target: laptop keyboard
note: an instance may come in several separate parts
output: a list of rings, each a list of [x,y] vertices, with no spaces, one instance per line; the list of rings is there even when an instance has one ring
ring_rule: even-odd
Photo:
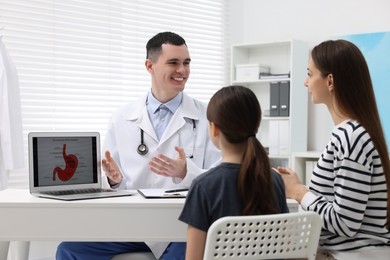
[[[46,192],[42,192],[42,193],[50,195],[67,195],[82,194],[95,193],[110,192],[114,192],[117,190],[107,189],[101,189],[95,188],[91,188],[89,189],[71,190],[56,191]]]

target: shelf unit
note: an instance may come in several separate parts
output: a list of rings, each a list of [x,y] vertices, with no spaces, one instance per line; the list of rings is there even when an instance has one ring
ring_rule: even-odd
[[[308,180],[310,180],[310,177],[313,170],[314,164],[317,163],[317,162],[321,155],[321,152],[317,151],[308,151],[306,152],[300,152],[292,153],[291,168],[296,172],[303,184],[308,185]],[[313,165],[307,165],[307,163],[311,163]]]
[[[284,122],[281,126],[288,126],[278,128],[288,137],[282,142],[288,146],[279,149],[283,152],[270,155],[273,166],[290,166],[291,162],[291,154],[295,152],[303,152],[307,150],[307,131],[308,109],[308,92],[303,83],[307,73],[306,71],[309,52],[308,45],[304,42],[296,40],[289,40],[288,41],[246,44],[232,45],[231,66],[231,83],[237,85],[243,85],[249,87],[255,93],[259,100],[263,113],[263,117],[257,137],[266,148],[270,148],[270,138],[274,138],[273,130],[270,137],[270,127],[274,127],[276,122]],[[286,81],[290,83],[289,104],[289,116],[285,117],[276,117],[264,116],[270,108],[270,84],[274,82],[283,82]],[[290,73],[289,78],[261,79],[256,79],[248,81],[236,81],[236,65],[241,65],[243,64],[259,64],[270,68],[270,73],[275,74]]]

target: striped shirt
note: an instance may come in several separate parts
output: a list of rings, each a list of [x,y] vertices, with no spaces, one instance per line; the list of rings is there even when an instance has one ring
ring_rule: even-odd
[[[372,246],[390,245],[390,231],[386,228],[387,214],[387,188],[380,158],[368,133],[358,122],[350,120],[337,125],[334,129],[330,140],[322,154],[313,172],[309,188],[310,192],[305,195],[301,203],[304,209],[317,212],[324,221],[320,239],[320,248],[341,251],[352,250]]]

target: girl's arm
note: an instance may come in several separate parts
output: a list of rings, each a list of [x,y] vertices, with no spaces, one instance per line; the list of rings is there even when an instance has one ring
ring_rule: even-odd
[[[202,260],[203,258],[204,252],[207,233],[190,225],[188,225],[187,232],[187,237],[186,256],[185,260]]]

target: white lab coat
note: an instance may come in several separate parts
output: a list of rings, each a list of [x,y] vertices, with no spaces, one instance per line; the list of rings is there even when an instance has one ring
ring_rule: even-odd
[[[24,151],[22,125],[20,98],[17,71],[2,41],[2,37],[0,34],[0,190],[5,189],[8,183],[8,170],[20,168],[24,167]]]
[[[103,147],[103,153],[108,149],[119,166],[124,178],[119,187],[121,189],[158,188],[168,188],[189,187],[193,179],[201,173],[220,162],[220,153],[213,145],[208,136],[206,112],[206,105],[190,97],[183,93],[183,99],[181,104],[173,116],[159,142],[149,118],[146,106],[146,95],[136,102],[131,103],[118,110],[112,117],[107,133]],[[179,180],[157,175],[149,170],[149,163],[152,157],[161,154],[175,159],[178,155],[174,148],[176,145],[184,148],[186,155],[193,155],[193,158],[187,158],[187,175],[183,180]],[[147,243],[156,257],[159,258],[166,248],[169,243]],[[150,151],[145,155],[138,155],[137,149],[141,142],[141,133],[140,129],[144,129],[144,142]],[[193,124],[192,119],[195,119],[195,129]]]

